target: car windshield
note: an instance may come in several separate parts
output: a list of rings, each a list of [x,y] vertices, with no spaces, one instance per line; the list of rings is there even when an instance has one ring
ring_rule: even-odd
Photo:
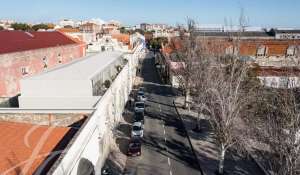
[[[136,114],[135,118],[139,119],[143,119],[143,113],[136,113]]]
[[[130,143],[129,146],[131,148],[139,148],[140,144],[141,143]]]
[[[142,130],[141,129],[141,127],[137,126],[133,126],[133,130],[136,131]]]
[[[144,108],[144,103],[136,103],[136,107],[140,108]]]
[[[144,92],[140,91],[141,92],[138,92],[139,97],[140,96],[144,95]]]

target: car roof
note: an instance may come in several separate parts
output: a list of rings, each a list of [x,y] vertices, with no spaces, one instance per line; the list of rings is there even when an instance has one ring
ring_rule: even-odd
[[[144,116],[144,113],[142,112],[135,112],[135,115],[138,116]]]
[[[140,137],[132,137],[131,140],[131,142],[136,142],[134,143],[138,142],[141,143],[141,141]]]
[[[135,104],[144,104],[146,102],[144,102],[138,101],[140,102],[135,102]]]
[[[140,122],[135,122],[134,121],[133,126],[140,126],[138,127],[142,126],[142,123]]]

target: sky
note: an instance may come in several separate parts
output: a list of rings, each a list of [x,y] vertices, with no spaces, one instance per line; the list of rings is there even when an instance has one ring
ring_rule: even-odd
[[[232,23],[237,23],[241,9],[243,8],[251,26],[270,27],[300,27],[300,0],[10,0],[1,2],[0,9],[0,19],[12,19],[21,22],[29,22],[33,23],[44,22],[57,22],[63,19],[67,19],[84,20],[94,18],[100,18],[104,20],[109,20],[113,19],[121,22],[126,25],[135,25],[143,22],[152,23],[166,23],[172,25],[185,23],[187,17],[194,19],[198,24],[223,24],[225,18],[234,22]]]

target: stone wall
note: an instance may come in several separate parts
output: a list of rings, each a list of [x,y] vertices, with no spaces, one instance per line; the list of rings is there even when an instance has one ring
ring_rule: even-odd
[[[61,114],[33,113],[1,113],[0,116],[0,121],[11,122],[24,123],[40,125],[55,126],[67,127],[72,126],[76,127],[87,118],[89,114]]]

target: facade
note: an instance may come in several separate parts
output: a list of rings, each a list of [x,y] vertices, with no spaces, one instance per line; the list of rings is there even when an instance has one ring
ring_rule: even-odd
[[[275,38],[278,39],[283,39],[287,40],[285,39],[291,40],[300,39],[300,30],[284,29],[273,29],[270,31],[274,36],[275,34]]]
[[[279,88],[283,89],[299,88],[300,86],[300,70],[296,69],[285,68],[283,67],[279,68],[271,67],[260,67],[260,68],[256,70],[257,76],[257,77],[260,81],[263,86],[271,88]]]
[[[218,51],[227,54],[238,54],[241,56],[249,56],[255,58],[288,57],[295,57],[299,54],[298,49],[300,43],[300,39],[296,39],[292,40],[288,39],[276,39],[275,35],[265,32],[205,32],[198,32],[194,34],[200,39],[198,40],[205,40],[209,49],[213,50],[218,47]],[[240,39],[239,43],[239,47],[235,46],[235,42],[238,37]]]
[[[103,24],[103,33],[106,34],[120,34],[120,32],[119,28],[121,27],[121,23],[117,21],[111,20],[113,21],[110,21],[105,24]]]
[[[88,33],[96,33],[94,34],[99,33],[103,30],[102,29],[101,25],[100,25],[93,23],[87,22],[89,23],[87,23],[80,25],[79,29],[81,32]]]
[[[85,44],[79,43],[63,34],[58,32],[36,32],[8,31],[2,31],[0,34],[0,40],[5,42],[0,42],[0,82],[1,80],[0,89],[0,102],[1,106],[9,106],[9,99],[16,96],[20,93],[20,79],[40,73],[49,69],[69,62],[82,57],[85,55]]]

